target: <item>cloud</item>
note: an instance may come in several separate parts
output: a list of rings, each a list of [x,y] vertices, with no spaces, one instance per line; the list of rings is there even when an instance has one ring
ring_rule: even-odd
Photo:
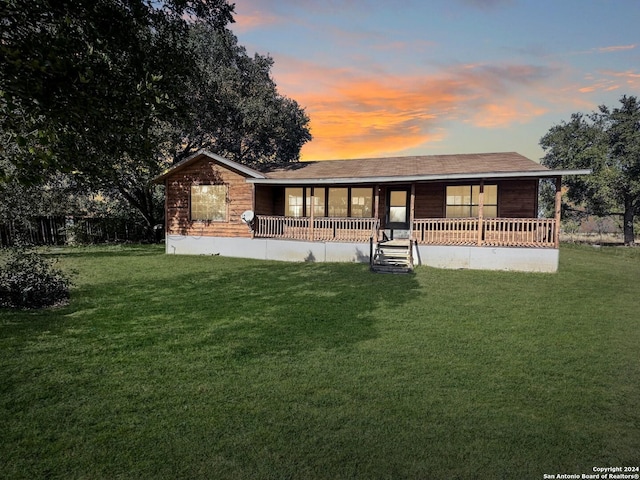
[[[605,75],[626,79],[629,81],[637,82],[640,81],[640,73],[634,72],[629,70],[625,71],[602,70],[601,73]]]
[[[597,48],[596,50],[601,53],[606,53],[622,51],[635,49],[637,45],[635,44],[629,44],[631,45],[610,46]]]
[[[245,5],[244,8],[236,8],[236,13],[234,17],[235,22],[232,27],[235,32],[243,32],[267,26],[273,26],[285,22],[285,18],[278,15],[259,8],[252,8],[248,5]]]
[[[527,123],[536,117],[541,116],[547,113],[548,109],[517,98],[508,98],[499,103],[490,103],[485,105],[481,105],[477,112],[471,117],[470,122],[478,127],[489,128],[504,128],[517,123]]]
[[[528,122],[546,112],[546,108],[536,105],[533,100],[518,100],[518,95],[522,88],[533,88],[554,74],[550,69],[527,65],[460,65],[447,68],[442,73],[433,75],[380,73],[376,75],[350,68],[334,68],[288,58],[276,58],[276,66],[279,70],[275,77],[282,92],[291,97],[304,107],[311,120],[312,141],[302,149],[303,159],[350,158],[385,154],[394,154],[441,141],[447,136],[447,126],[454,122],[461,122],[482,128],[495,128]]]

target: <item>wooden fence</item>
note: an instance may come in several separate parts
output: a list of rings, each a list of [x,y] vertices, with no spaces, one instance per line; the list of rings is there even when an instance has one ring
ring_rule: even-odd
[[[59,217],[38,217],[23,220],[0,223],[0,247],[11,247],[19,244],[40,245],[62,245],[70,243],[86,244],[91,243],[122,242],[130,241],[135,242],[147,239],[147,232],[143,225],[126,219],[113,218]]]

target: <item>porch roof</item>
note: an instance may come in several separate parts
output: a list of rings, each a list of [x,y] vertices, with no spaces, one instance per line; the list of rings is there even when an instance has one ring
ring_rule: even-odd
[[[247,178],[248,182],[259,184],[312,184],[394,183],[420,181],[490,179],[532,177],[538,178],[547,177],[556,177],[569,174],[589,174],[590,170],[552,170],[515,152],[492,153],[416,156],[301,162],[293,163],[263,171],[264,178]]]

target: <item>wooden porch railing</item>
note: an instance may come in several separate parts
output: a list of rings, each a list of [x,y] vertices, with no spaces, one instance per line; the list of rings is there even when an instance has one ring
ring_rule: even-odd
[[[312,219],[308,217],[290,217],[257,215],[255,227],[255,237],[266,238],[275,238],[301,240],[316,241],[367,242],[376,234],[378,226],[378,220],[374,218],[353,218],[319,217]]]
[[[436,218],[430,219],[414,219],[412,233],[412,238],[419,244],[456,245],[476,245],[478,237],[478,224],[479,220],[476,218],[458,218],[452,219]]]
[[[418,244],[449,245],[504,246],[512,246],[546,248],[552,248],[556,246],[556,232],[557,225],[555,219],[523,218],[487,218],[481,220],[477,218],[461,218],[453,219],[436,218],[432,219],[414,219],[412,237]]]
[[[460,245],[506,247],[511,246],[545,248],[552,248],[556,246],[557,224],[555,219],[523,218],[491,218],[487,219],[471,218],[431,218],[429,219],[414,219],[411,238],[418,244],[427,245]],[[306,217],[290,217],[257,215],[254,227],[254,237],[315,241],[367,242],[372,238],[377,241],[378,220],[374,218],[355,218],[317,217],[313,219]]]

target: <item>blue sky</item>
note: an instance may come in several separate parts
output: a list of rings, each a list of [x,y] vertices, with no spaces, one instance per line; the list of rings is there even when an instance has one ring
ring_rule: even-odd
[[[303,147],[301,159],[306,160],[507,151],[516,151],[537,161],[543,153],[537,143],[550,127],[570,118],[572,112],[591,112],[601,105],[616,106],[622,94],[640,96],[640,0],[343,0],[236,0],[236,23],[230,26],[251,55],[254,51],[274,58],[272,73],[281,93],[296,100],[309,114],[313,140]]]

